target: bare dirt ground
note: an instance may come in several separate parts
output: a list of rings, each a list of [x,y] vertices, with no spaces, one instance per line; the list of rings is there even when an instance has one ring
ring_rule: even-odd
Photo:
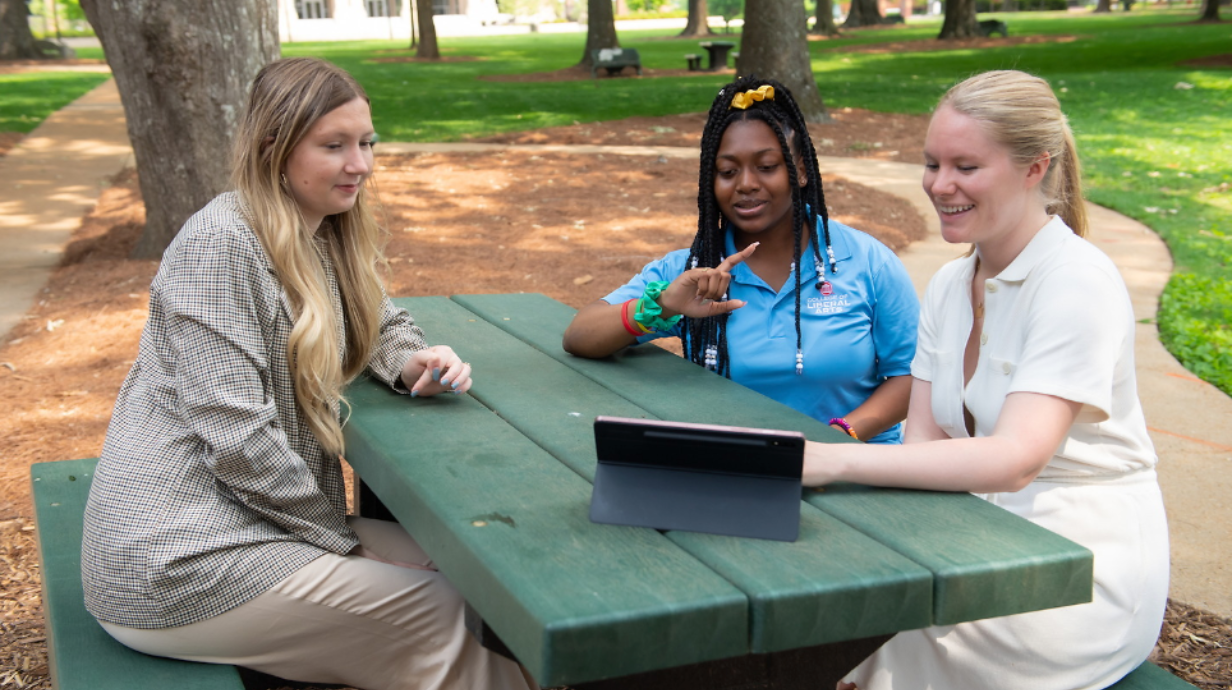
[[[696,162],[643,156],[546,154],[510,152],[378,156],[375,179],[389,231],[389,290],[394,296],[534,290],[579,308],[622,283],[647,261],[688,243],[696,227]],[[131,170],[117,176],[66,248],[64,259],[21,324],[0,343],[0,398],[10,400],[10,413],[0,418],[0,436],[8,442],[0,463],[0,689],[49,688],[34,521],[28,487],[30,463],[98,455],[116,393],[135,355],[156,262],[126,258],[144,223],[144,209]],[[1204,688],[1226,688],[1232,680],[1232,621],[1174,603],[1157,652],[1159,660]],[[835,112],[836,123],[812,128],[820,154],[918,161],[926,119],[851,111]],[[563,127],[489,138],[514,143],[587,143],[697,146],[702,114]],[[826,195],[832,215],[899,248],[924,234],[923,220],[904,200],[841,179],[826,177]]]

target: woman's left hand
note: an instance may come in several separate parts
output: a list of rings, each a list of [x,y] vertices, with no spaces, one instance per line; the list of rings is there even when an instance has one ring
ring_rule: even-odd
[[[437,345],[415,352],[403,367],[401,377],[413,397],[423,397],[432,396],[443,392],[464,393],[469,390],[472,384],[470,365],[459,358],[449,346]]]

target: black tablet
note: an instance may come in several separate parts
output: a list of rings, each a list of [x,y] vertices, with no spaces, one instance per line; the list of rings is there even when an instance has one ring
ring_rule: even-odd
[[[594,423],[598,463],[592,496],[590,516],[594,522],[793,541],[798,537],[804,438],[799,432],[599,416]]]

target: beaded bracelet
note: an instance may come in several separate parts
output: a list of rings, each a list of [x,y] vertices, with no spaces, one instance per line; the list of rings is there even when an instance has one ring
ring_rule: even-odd
[[[665,319],[661,317],[662,309],[656,300],[669,285],[668,281],[655,281],[647,284],[642,297],[638,303],[638,307],[633,316],[635,322],[654,331],[666,332],[671,330],[683,316],[678,315]]]
[[[851,437],[859,441],[859,437],[853,427],[843,418],[831,418],[828,423],[830,425],[839,427]]]

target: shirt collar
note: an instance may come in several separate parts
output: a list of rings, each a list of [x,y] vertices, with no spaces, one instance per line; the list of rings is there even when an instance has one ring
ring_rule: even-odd
[[[1059,248],[1074,233],[1059,216],[1054,215],[1047,224],[1040,229],[1012,262],[999,274],[995,277],[998,281],[1019,282],[1026,280],[1031,270]]]
[[[844,232],[835,232],[836,222],[831,219],[831,247],[834,253],[836,263],[850,259],[853,254]],[[811,244],[803,253],[801,260],[803,271],[802,275],[808,277],[816,277],[816,258]],[[743,283],[750,283],[754,280],[761,280],[742,262],[732,272],[733,280]],[[834,278],[829,266],[824,243],[824,233],[821,228],[822,219],[819,215],[817,222],[817,234],[821,243],[820,250],[825,266],[827,279]],[[724,238],[724,257],[736,253],[733,229],[729,223]],[[794,287],[794,277],[787,282]]]

